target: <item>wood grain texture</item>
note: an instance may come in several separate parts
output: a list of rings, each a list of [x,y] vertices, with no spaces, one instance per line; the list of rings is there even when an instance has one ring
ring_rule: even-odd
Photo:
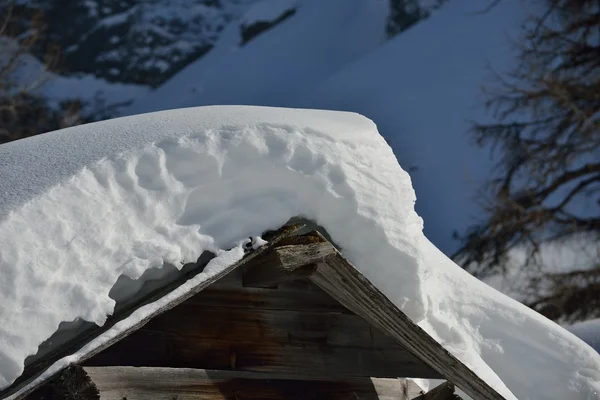
[[[370,326],[365,320],[353,314],[307,310],[273,310],[231,306],[226,302],[218,306],[199,305],[191,300],[150,321],[147,325],[86,362],[86,365],[105,366],[115,365],[164,367],[186,367],[191,368],[273,372],[297,379],[308,379],[316,376],[343,377],[347,376],[378,377],[408,377],[441,378],[439,374],[396,343]],[[195,297],[202,297],[205,293],[200,293]],[[277,289],[268,292],[277,293]]]
[[[233,282],[222,279],[240,267],[255,268],[262,263],[261,257],[278,245],[276,240],[290,235],[290,230],[280,233],[269,245],[248,256],[209,281],[204,282],[181,298],[158,311],[96,351],[87,355],[86,359],[97,354],[88,364],[120,361],[129,364],[128,352],[132,352],[136,344],[142,344],[133,354],[144,360],[140,363],[164,366],[176,358],[178,366],[189,366],[206,369],[208,365],[232,372],[253,372],[279,374],[290,380],[313,381],[318,377],[339,381],[341,377],[392,376],[444,377],[458,386],[473,398],[487,400],[503,400],[500,395],[413,322],[393,304],[353,266],[337,252],[318,263],[316,271],[308,278],[330,296],[374,327],[347,335],[339,334],[331,326],[340,321],[343,328],[354,323],[345,317],[357,317],[347,312],[327,312],[329,300],[320,299],[310,305],[323,308],[316,313],[325,317],[323,328],[313,330],[313,321],[321,321],[314,315],[302,323],[302,316],[311,314],[311,310],[290,302],[279,308],[273,300],[256,299],[256,293],[264,297],[271,288],[259,292],[244,292],[233,301],[239,302],[244,296],[253,298],[249,305],[237,307],[235,316],[216,309],[213,315],[229,315],[228,319],[215,331],[209,319],[192,319],[193,311],[175,311],[177,306],[183,308],[192,304],[210,312],[209,303],[215,309],[215,295],[234,286],[241,287],[241,282]],[[371,335],[378,330],[393,340],[394,346],[377,347],[375,339],[365,339],[363,331]],[[171,331],[161,322],[161,318],[177,318],[187,319],[179,325],[191,332]],[[199,300],[201,292],[211,284],[214,290],[206,300]],[[7,390],[12,392],[31,380],[31,375]],[[232,321],[244,321],[244,315],[248,316],[241,329],[231,327]],[[294,322],[290,326],[284,321],[292,315]],[[317,362],[306,354],[323,357]],[[281,287],[297,283],[284,282]],[[0,394],[0,398],[10,393],[5,391]],[[350,342],[342,344],[335,341],[345,340]],[[269,306],[263,310],[261,303]],[[255,315],[249,311],[260,311]],[[205,364],[209,360],[215,364]]]
[[[472,398],[484,400],[503,400],[504,398],[430,336],[403,313],[346,259],[339,252],[336,256],[319,265],[316,272],[309,279],[349,309],[364,318],[372,325],[387,335],[412,353],[416,355],[447,379],[459,387]]]
[[[243,285],[247,287],[259,287],[266,288],[275,287],[281,283],[307,277],[311,275],[316,269],[316,264],[324,261],[329,257],[334,256],[336,252],[335,248],[327,241],[313,243],[279,246],[271,250],[265,257],[263,262],[259,265],[245,268],[243,279]]]
[[[337,252],[333,246],[329,242],[323,241],[323,242],[299,245],[279,246],[272,250],[279,262],[279,267],[286,271],[292,271],[303,266],[323,262],[328,258],[334,256]]]
[[[199,399],[208,400],[226,399],[239,400],[261,399],[268,400],[310,400],[314,399],[343,400],[409,400],[420,394],[420,388],[411,381],[400,379],[373,379],[365,378],[345,379],[332,381],[314,380],[301,381],[289,380],[279,376],[270,374],[232,371],[219,371],[188,369],[114,367],[85,367],[86,371],[100,390],[102,400],[151,400],[160,399],[195,400]]]
[[[251,287],[242,287],[241,270],[237,270],[203,291],[201,296],[194,296],[185,303],[201,306],[221,306],[268,310],[286,310],[341,313],[352,313],[347,309],[312,283],[306,280],[297,280],[283,283],[278,285],[277,290]],[[234,280],[235,275],[239,275],[239,280]]]
[[[104,325],[84,333],[39,360],[33,364],[26,367],[22,375],[9,387],[0,392],[0,399],[7,397],[27,386],[56,361],[76,352],[92,340],[126,318],[138,308],[161,298],[203,270],[204,265],[199,265],[196,269],[190,272],[190,276],[185,276],[180,280],[170,285],[162,287],[146,296],[142,299],[121,312],[110,317]],[[104,350],[144,325],[154,317],[163,313],[193,296],[231,272],[245,264],[254,262],[285,238],[292,235],[303,227],[299,225],[285,227],[271,234],[269,243],[255,251],[248,254],[244,258],[197,285],[183,296],[173,301],[164,307],[157,310],[134,326],[120,333],[84,357],[83,360],[87,359]],[[37,388],[40,384],[29,386],[27,391],[23,392],[18,399],[22,398]],[[49,376],[46,380],[53,378]]]

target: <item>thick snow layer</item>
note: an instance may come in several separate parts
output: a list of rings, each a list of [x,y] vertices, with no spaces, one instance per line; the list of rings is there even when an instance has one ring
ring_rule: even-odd
[[[478,194],[491,169],[490,152],[475,147],[468,136],[470,120],[484,121],[490,116],[481,107],[481,88],[491,77],[490,67],[500,72],[517,63],[512,46],[526,15],[522,0],[503,0],[487,13],[481,13],[488,3],[477,0],[447,1],[428,18],[387,42],[383,41],[388,13],[388,2],[371,0],[298,0],[298,10],[294,16],[241,47],[239,20],[235,21],[224,33],[213,51],[189,66],[147,97],[139,98],[128,112],[135,113],[182,107],[216,104],[268,105],[341,110],[357,112],[377,121],[379,129],[404,167],[409,171],[419,197],[416,207],[425,220],[425,231],[434,243],[447,253],[454,253],[459,243],[451,238],[453,231],[463,232],[480,214]],[[425,8],[430,8],[432,1],[421,2]]]
[[[23,360],[57,329],[60,322],[81,318],[101,325],[115,306],[108,294],[120,275],[138,278],[146,269],[195,260],[206,249],[218,254],[205,274],[193,279],[201,279],[242,257],[244,239],[283,225],[289,218],[300,215],[318,221],[344,250],[344,254],[405,313],[508,399],[568,398],[573,399],[595,399],[600,388],[600,356],[567,331],[470,276],[433,246],[422,233],[422,221],[414,211],[415,196],[410,180],[371,121],[354,113],[243,107],[207,107],[142,115],[67,129],[0,146],[0,342],[0,387],[6,387],[23,371]],[[140,310],[81,351],[88,351],[158,306],[156,302]],[[53,370],[78,359],[81,353],[55,363]]]
[[[409,170],[418,197],[417,212],[425,219],[425,232],[435,244],[448,254],[456,250],[458,242],[452,239],[453,231],[463,232],[481,215],[480,191],[491,170],[490,152],[476,147],[468,135],[471,121],[487,121],[491,117],[482,107],[481,89],[493,77],[490,68],[500,72],[517,63],[513,50],[520,26],[527,15],[520,0],[503,0],[487,13],[479,13],[489,2],[478,0],[447,1],[428,18],[329,78],[305,89],[305,98],[295,102],[293,106],[351,111],[360,113],[376,121],[380,132],[385,137],[403,166]]]
[[[247,12],[241,17],[241,24],[247,26],[260,22],[270,22],[274,21],[288,11],[296,8],[298,1],[296,0],[261,0],[251,6]]]
[[[600,319],[594,319],[574,324],[567,329],[587,343],[598,352],[600,353]]]

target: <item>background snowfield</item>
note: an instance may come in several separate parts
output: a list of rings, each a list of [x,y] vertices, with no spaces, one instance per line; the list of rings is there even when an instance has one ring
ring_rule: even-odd
[[[482,183],[492,168],[490,150],[476,148],[468,137],[469,125],[472,120],[485,121],[490,117],[480,105],[480,88],[491,76],[491,68],[499,72],[512,65],[514,58],[511,39],[515,39],[526,14],[521,0],[504,0],[487,13],[481,13],[487,3],[476,0],[448,1],[428,18],[386,42],[385,27],[388,10],[387,2],[370,0],[297,0],[297,13],[241,47],[240,26],[237,20],[228,26],[211,52],[190,65],[159,88],[137,99],[124,113],[130,114],[182,107],[218,104],[239,104],[328,109],[357,112],[374,120],[403,166],[410,173],[418,195],[417,212],[425,218],[425,233],[445,253],[453,253],[459,245],[452,237],[453,230],[461,232],[474,221],[480,211],[476,202]],[[253,6],[260,9],[262,1]]]
[[[298,0],[295,14],[272,28],[265,34],[259,35],[242,46],[241,28],[246,18],[253,21],[270,1],[256,3],[240,21],[235,21],[226,27],[211,52],[188,66],[167,82],[147,96],[139,98],[128,110],[129,114],[192,106],[219,104],[236,104],[278,106],[294,106],[295,98],[317,82],[328,77],[381,45],[386,38],[385,29],[389,5],[384,1],[362,0]],[[285,1],[278,10],[289,7],[292,3]],[[271,17],[276,18],[281,16],[272,13]]]
[[[524,19],[523,3],[517,0],[503,0],[488,13],[480,14],[486,2],[462,0],[448,2],[428,18],[352,64],[306,91],[304,98],[299,99],[297,106],[358,112],[375,121],[381,134],[385,137],[403,167],[409,170],[417,195],[416,210],[425,219],[425,233],[441,249],[449,255],[456,250],[459,243],[451,238],[453,231],[463,232],[481,213],[478,200],[482,185],[490,175],[493,164],[490,150],[477,148],[468,136],[471,122],[490,121],[490,115],[481,105],[481,90],[484,84],[491,84],[492,68],[500,73],[515,61],[511,40],[517,38],[517,30]]]
[[[217,269],[240,259],[246,239],[283,225],[290,217],[301,216],[318,221],[342,248],[344,255],[398,307],[507,399],[567,398],[592,400],[600,390],[600,355],[575,336],[531,310],[478,281],[446,257],[422,234],[423,222],[414,210],[415,196],[409,175],[400,168],[399,163],[372,121],[353,113],[247,107],[204,107],[140,115],[66,129],[0,146],[0,268],[3,278],[0,293],[0,342],[10,344],[0,349],[0,387],[7,387],[23,370],[23,361],[64,322],[80,318],[101,325],[115,307],[109,292],[121,274],[135,279],[148,269],[195,260],[205,249],[215,252]],[[128,319],[97,340],[101,341],[132,323]],[[53,368],[78,359],[76,355],[58,362]],[[144,309],[131,318],[141,318]]]

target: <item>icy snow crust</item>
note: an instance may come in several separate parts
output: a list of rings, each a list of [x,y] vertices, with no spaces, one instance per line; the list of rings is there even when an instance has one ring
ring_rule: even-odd
[[[115,306],[108,293],[121,274],[137,279],[146,269],[195,260],[206,249],[218,254],[205,271],[167,298],[142,308],[76,354],[53,364],[48,374],[85,354],[166,302],[183,294],[186,289],[242,258],[244,241],[269,229],[278,228],[290,218],[299,215],[315,220],[326,228],[348,258],[404,312],[508,399],[550,398],[595,399],[600,388],[600,356],[572,334],[470,276],[441,253],[422,235],[422,221],[414,211],[415,196],[410,180],[371,121],[353,113],[247,107],[205,107],[141,115],[67,129],[0,146],[0,388],[8,387],[23,371],[24,360],[64,322],[80,318],[102,325]]]

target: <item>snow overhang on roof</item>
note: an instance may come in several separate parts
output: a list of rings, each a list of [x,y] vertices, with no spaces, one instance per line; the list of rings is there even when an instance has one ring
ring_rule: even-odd
[[[116,312],[103,326],[86,330],[26,367],[24,373],[3,395],[23,397],[72,363],[82,363],[140,328],[152,319],[184,302],[235,270],[244,267],[244,284],[253,287],[267,287],[287,281],[303,278],[307,278],[348,308],[393,339],[438,373],[438,377],[445,377],[463,387],[476,398],[487,399],[504,399],[499,394],[414,323],[392,303],[337,251],[335,247],[317,231],[312,231],[307,235],[300,235],[305,225],[290,225],[270,234],[268,243],[254,249],[249,241],[243,258],[212,275],[203,273],[210,261],[199,261],[195,268],[173,282],[134,300],[131,305]]]
[[[184,264],[197,259],[205,250],[216,254],[204,273],[215,276],[242,259],[247,238],[281,226],[296,214],[319,222],[343,250],[344,256],[386,300],[470,370],[488,388],[505,398],[595,398],[600,388],[600,356],[581,341],[552,322],[476,280],[443,255],[422,235],[422,221],[414,211],[415,196],[410,180],[371,121],[356,114],[334,112],[246,107],[208,107],[141,115],[67,129],[0,146],[0,285],[0,387],[8,388],[23,372],[25,358],[36,353],[39,345],[54,333],[61,322],[81,319],[103,325],[115,306],[109,293],[121,275],[136,279],[150,268]],[[107,332],[117,337],[127,326],[117,323]]]

